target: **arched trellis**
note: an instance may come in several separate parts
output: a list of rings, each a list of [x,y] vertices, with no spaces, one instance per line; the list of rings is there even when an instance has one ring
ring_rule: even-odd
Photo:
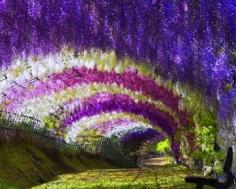
[[[8,112],[26,113],[44,120],[44,118],[51,118],[56,124],[58,128],[50,128],[58,133],[66,135],[70,134],[70,127],[77,128],[77,123],[84,119],[89,119],[95,116],[100,116],[105,113],[113,113],[117,115],[122,112],[124,115],[132,114],[134,123],[139,123],[138,116],[147,121],[150,126],[171,139],[173,152],[177,160],[179,155],[179,143],[174,136],[178,128],[188,126],[191,115],[185,111],[180,109],[180,97],[172,89],[167,87],[165,83],[147,66],[130,61],[124,64],[116,59],[111,62],[114,57],[113,53],[110,54],[99,52],[97,56],[93,57],[88,52],[75,56],[71,50],[64,49],[61,53],[39,58],[41,61],[36,61],[30,57],[19,63],[4,71],[2,82],[5,82],[0,88],[2,96],[0,100],[2,104],[2,110]],[[135,127],[131,133],[136,133]],[[94,121],[94,125],[99,124]],[[95,127],[89,127],[90,130]],[[104,56],[107,57],[104,61]],[[35,69],[39,70],[36,73]]]

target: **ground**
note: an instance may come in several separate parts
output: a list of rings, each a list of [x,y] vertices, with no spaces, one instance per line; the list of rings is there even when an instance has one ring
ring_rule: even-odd
[[[57,177],[52,181],[42,185],[34,187],[34,189],[83,189],[94,188],[98,189],[107,188],[118,188],[125,189],[129,188],[140,189],[147,189],[151,188],[156,189],[156,188],[175,189],[188,189],[195,188],[195,185],[184,183],[184,177],[189,174],[194,175],[200,174],[183,166],[173,164],[169,164],[163,165],[161,162],[161,165],[157,165],[153,168],[127,169],[108,169],[90,170],[71,174],[67,174],[61,175]]]
[[[148,159],[142,164],[142,168],[132,169],[119,169],[112,164],[98,157],[94,157],[88,156],[82,153],[76,153],[68,149],[66,150],[56,149],[55,144],[47,139],[38,138],[39,136],[31,134],[28,137],[24,136],[10,142],[6,142],[3,135],[1,135],[0,146],[0,154],[4,154],[4,156],[0,156],[0,189],[24,189],[33,187],[35,189],[72,189],[93,188],[97,189],[108,188],[136,188],[140,189],[149,188],[182,189],[189,189],[194,188],[194,185],[186,184],[184,181],[184,177],[191,174],[201,174],[197,172],[180,165],[172,164],[170,156],[157,158]]]

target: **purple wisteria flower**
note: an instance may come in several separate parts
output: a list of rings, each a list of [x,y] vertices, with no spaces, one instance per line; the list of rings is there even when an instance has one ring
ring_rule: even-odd
[[[82,105],[64,119],[63,123],[64,127],[69,127],[73,122],[78,121],[82,118],[100,114],[106,112],[112,112],[114,111],[119,112],[123,112],[132,113],[136,115],[140,115],[149,120],[154,126],[158,126],[162,128],[165,132],[172,136],[177,128],[177,124],[174,120],[168,113],[162,112],[157,109],[152,105],[148,103],[144,103],[140,102],[136,103],[129,96],[121,94],[99,93],[90,97],[83,102]]]
[[[130,131],[129,132],[124,134],[124,135],[121,139],[122,142],[127,143],[143,142],[150,141],[157,142],[165,139],[166,138],[162,134],[155,130],[150,128],[146,128],[148,129],[134,129]]]

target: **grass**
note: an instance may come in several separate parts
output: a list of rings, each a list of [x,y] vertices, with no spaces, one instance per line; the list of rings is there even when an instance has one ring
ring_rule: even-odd
[[[64,150],[55,149],[54,145],[48,143],[39,138],[31,136],[26,136],[9,141],[3,139],[4,135],[0,135],[0,156],[0,189],[6,189],[10,188],[15,189],[15,188],[22,189],[29,188],[33,186],[47,182],[55,177],[60,174],[70,173],[77,171],[85,171],[90,169],[109,168],[115,167],[101,159],[97,157],[90,156],[80,153],[74,153],[68,150]]]
[[[154,189],[158,188],[173,189],[192,189],[196,186],[184,182],[184,176],[191,174],[199,174],[192,171],[183,166],[175,165],[165,165],[167,166],[162,166],[157,169],[115,169],[91,170],[70,174],[64,174],[59,176],[54,180],[50,182],[34,187],[32,189],[86,189],[93,188],[98,189],[109,188],[130,189],[128,188],[137,189]]]
[[[0,189],[18,189],[18,187],[10,183],[8,183],[4,181],[0,181]]]

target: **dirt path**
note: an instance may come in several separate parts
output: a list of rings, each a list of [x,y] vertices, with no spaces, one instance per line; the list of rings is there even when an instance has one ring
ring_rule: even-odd
[[[142,161],[141,166],[143,168],[157,168],[161,166],[165,166],[166,165],[171,164],[172,160],[171,157],[167,156],[163,156],[159,157],[153,157],[145,159]]]

